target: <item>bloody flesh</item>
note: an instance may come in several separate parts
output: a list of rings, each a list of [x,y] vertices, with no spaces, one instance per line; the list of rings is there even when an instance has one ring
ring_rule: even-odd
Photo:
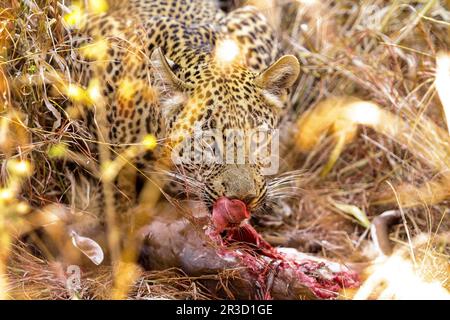
[[[254,278],[260,290],[259,299],[271,299],[270,291],[271,281],[278,272],[290,272],[318,298],[336,298],[343,288],[353,288],[359,286],[360,282],[357,274],[351,270],[339,271],[333,271],[323,262],[307,259],[295,259],[279,251],[268,243],[262,237],[247,221],[250,215],[244,203],[239,200],[220,197],[213,206],[212,219],[213,231],[208,234],[219,246],[218,253],[224,257],[238,258]]]

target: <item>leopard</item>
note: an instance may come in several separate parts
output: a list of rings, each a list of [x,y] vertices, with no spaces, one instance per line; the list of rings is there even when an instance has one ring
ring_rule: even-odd
[[[178,197],[192,196],[203,204],[210,212],[217,201],[223,197],[241,201],[249,212],[258,212],[267,207],[271,175],[263,175],[263,164],[259,161],[236,163],[217,161],[184,161],[175,164],[174,155],[181,158],[186,150],[186,137],[194,135],[196,129],[218,133],[208,142],[203,141],[203,147],[224,153],[217,140],[227,140],[229,132],[242,132],[245,137],[254,129],[276,130],[290,107],[290,90],[299,76],[300,65],[296,56],[285,53],[275,29],[258,9],[252,6],[243,6],[228,12],[221,11],[218,2],[211,0],[130,0],[126,1],[108,1],[108,9],[104,12],[91,14],[71,31],[68,61],[71,82],[87,89],[96,80],[102,102],[87,111],[84,120],[95,141],[102,135],[114,155],[121,155],[131,146],[138,145],[148,137],[155,137],[156,147],[135,155],[129,168],[122,168],[114,179],[116,212],[121,212],[136,204],[146,187],[148,174],[155,172],[156,164],[166,159],[163,172],[169,181],[163,188],[171,195]],[[97,58],[84,54],[82,49],[96,46],[99,42],[106,45],[103,51],[98,49]],[[231,147],[233,153],[240,145],[235,140]],[[98,146],[93,145],[91,150],[98,153]]]

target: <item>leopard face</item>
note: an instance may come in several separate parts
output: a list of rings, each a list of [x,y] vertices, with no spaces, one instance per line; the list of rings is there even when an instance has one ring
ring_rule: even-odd
[[[263,163],[256,150],[250,150],[250,144],[256,133],[262,130],[268,134],[278,127],[279,120],[286,104],[288,88],[295,82],[299,73],[299,62],[294,56],[283,56],[261,73],[253,72],[239,60],[226,63],[214,55],[214,51],[204,55],[195,67],[187,70],[172,67],[159,49],[152,56],[152,60],[170,93],[167,97],[161,96],[161,110],[166,128],[166,135],[172,143],[173,153],[177,159],[182,158],[176,170],[202,186],[197,194],[210,208],[219,197],[242,200],[250,210],[256,210],[264,202],[266,194],[266,179],[262,171]]]

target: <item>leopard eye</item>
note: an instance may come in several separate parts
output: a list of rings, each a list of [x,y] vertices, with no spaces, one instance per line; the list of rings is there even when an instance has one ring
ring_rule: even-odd
[[[223,146],[219,138],[219,142],[216,136],[206,136],[202,141],[202,145],[203,159],[205,162],[205,164],[215,164],[222,163],[223,159]]]

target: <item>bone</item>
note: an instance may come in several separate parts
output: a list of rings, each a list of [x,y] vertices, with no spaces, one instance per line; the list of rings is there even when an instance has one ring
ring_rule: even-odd
[[[374,218],[371,227],[371,234],[373,241],[377,248],[380,253],[387,256],[391,255],[393,250],[391,242],[389,236],[390,227],[395,224],[401,222],[401,215],[400,211],[396,210],[390,210],[384,212],[380,215]]]

